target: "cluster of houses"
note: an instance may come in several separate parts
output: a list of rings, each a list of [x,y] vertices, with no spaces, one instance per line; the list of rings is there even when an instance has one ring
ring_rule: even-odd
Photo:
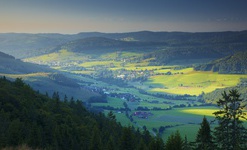
[[[135,116],[139,118],[146,119],[148,119],[149,116],[153,116],[154,115],[150,112],[141,111],[137,111],[133,113],[133,116]]]

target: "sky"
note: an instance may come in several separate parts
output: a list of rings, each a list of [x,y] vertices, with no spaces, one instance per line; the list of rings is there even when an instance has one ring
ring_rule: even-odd
[[[0,33],[16,32],[17,33],[52,33],[75,34],[81,32],[99,32],[116,33],[150,30],[148,31],[172,31],[195,32],[240,31],[247,30],[247,0],[0,0]]]

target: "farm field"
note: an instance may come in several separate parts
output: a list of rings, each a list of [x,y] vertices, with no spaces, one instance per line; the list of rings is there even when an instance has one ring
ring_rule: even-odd
[[[131,52],[125,52],[111,53],[99,55],[100,59],[96,59],[91,55],[87,54],[87,55],[81,53],[79,54],[65,50],[60,50],[60,51],[32,58],[25,59],[25,61],[34,62],[44,64],[50,64],[55,69],[62,71],[70,72],[76,74],[94,75],[99,69],[105,68],[107,70],[117,71],[123,69],[130,71],[145,71],[143,70],[153,71],[154,74],[149,77],[148,80],[141,85],[137,82],[134,86],[136,87],[152,93],[164,93],[184,95],[184,94],[195,95],[197,96],[203,93],[208,93],[220,88],[232,87],[236,86],[239,82],[241,78],[247,78],[247,75],[231,74],[218,74],[217,72],[195,71],[191,68],[179,69],[175,69],[180,66],[148,66],[149,60],[143,60],[140,62],[125,62],[125,56],[126,60],[130,60],[142,55],[137,53]],[[68,70],[68,67],[74,67],[76,68],[72,70]],[[65,58],[70,58],[69,61]]]
[[[162,135],[162,138],[165,139],[172,133],[178,130],[181,133],[182,137],[187,137],[189,141],[194,141],[199,128],[203,118],[204,115],[210,123],[210,124],[212,131],[213,129],[216,125],[216,123],[211,121],[215,120],[214,119],[214,115],[212,113],[220,109],[213,107],[204,107],[190,108],[186,107],[188,108],[178,108],[170,110],[160,111],[150,111],[153,115],[146,119],[135,117],[136,116],[133,117],[134,121],[134,127],[142,129],[143,126],[146,126],[152,134],[156,134],[153,129],[155,129],[158,131],[161,126],[166,127]],[[117,120],[127,126],[132,125],[131,122],[126,122],[127,117],[123,113],[119,115],[116,111],[115,115],[116,113]],[[136,111],[132,111],[133,114]],[[244,125],[247,125],[246,121]]]
[[[161,126],[166,127],[162,135],[162,139],[166,139],[168,135],[169,135],[177,130],[179,130],[183,138],[186,135],[189,141],[193,141],[202,121],[203,116],[206,116],[209,121],[212,121],[214,118],[211,113],[219,109],[212,107],[199,107],[197,108],[178,108],[170,110],[154,111],[148,111],[153,114],[153,115],[147,118],[148,119],[139,118],[135,116],[133,116],[134,124],[135,127],[142,129],[143,126],[146,126],[152,134],[158,134],[154,132],[154,128],[158,131]],[[122,123],[122,122],[126,122],[126,118],[127,118],[124,114],[119,117],[121,115],[116,112],[117,120]],[[204,113],[196,113],[196,110],[209,110]],[[126,125],[131,125],[130,122]],[[134,114],[135,111],[130,112]],[[195,113],[191,111],[189,110],[193,110]],[[214,126],[214,124],[211,125]]]
[[[33,77],[46,77],[50,74],[52,73],[48,73],[40,72],[39,73],[35,73],[25,74],[6,74],[0,73],[0,76],[3,76],[15,79],[18,78],[24,78],[22,79]]]
[[[216,72],[204,71],[195,71],[193,68],[176,65],[158,66],[148,65],[154,59],[145,59],[139,60],[138,57],[142,57],[143,53],[127,52],[112,52],[95,55],[71,52],[65,49],[53,53],[27,59],[25,61],[48,65],[53,68],[65,73],[69,77],[76,80],[81,87],[89,90],[93,89],[107,94],[107,102],[90,103],[91,109],[103,110],[106,115],[112,109],[117,119],[124,126],[133,126],[141,129],[145,126],[149,130],[152,135],[157,135],[160,127],[166,127],[162,134],[162,138],[166,140],[167,136],[179,129],[183,138],[186,135],[189,141],[195,140],[196,135],[203,117],[205,115],[210,122],[215,118],[213,114],[218,108],[211,106],[201,106],[205,104],[201,101],[200,96],[202,93],[206,94],[215,90],[224,88],[237,86],[242,78],[247,78],[247,75],[233,74],[220,74]],[[146,112],[152,114],[146,118],[139,117],[132,115],[136,112]],[[129,95],[134,97],[130,99],[123,96]],[[129,110],[125,110],[126,104]],[[212,128],[216,125],[212,123]],[[135,79],[128,78],[129,76],[134,78]],[[115,96],[120,95],[124,97]]]
[[[177,74],[152,76],[146,83],[145,81],[145,85],[154,87],[148,90],[151,92],[163,92],[173,94],[180,94],[185,95],[183,94],[198,95],[202,93],[202,92],[207,93],[211,92],[218,88],[234,87],[235,86],[239,83],[241,78],[247,78],[247,75],[225,74],[219,74],[216,72],[194,71],[192,68],[187,68],[189,69],[181,70],[175,70],[178,72]]]

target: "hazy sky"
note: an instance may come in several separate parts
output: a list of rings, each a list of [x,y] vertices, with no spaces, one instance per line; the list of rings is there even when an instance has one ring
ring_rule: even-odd
[[[238,31],[247,29],[247,0],[0,0],[0,32],[3,33],[7,32],[38,33],[72,33],[96,31],[103,32],[126,32],[147,30],[156,31],[186,31],[193,32],[216,31]]]

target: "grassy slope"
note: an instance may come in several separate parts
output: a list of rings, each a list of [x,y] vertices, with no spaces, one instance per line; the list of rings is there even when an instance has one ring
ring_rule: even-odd
[[[191,69],[181,70],[176,70],[180,74],[170,75],[164,75],[154,76],[150,78],[148,82],[145,83],[148,85],[154,85],[154,88],[150,89],[150,91],[155,92],[165,92],[173,94],[183,94],[198,95],[202,93],[202,92],[207,93],[211,92],[218,88],[223,88],[236,86],[240,81],[241,78],[247,78],[247,75],[225,74],[220,74],[213,72],[193,71],[192,68]],[[180,73],[183,72],[183,74]]]

